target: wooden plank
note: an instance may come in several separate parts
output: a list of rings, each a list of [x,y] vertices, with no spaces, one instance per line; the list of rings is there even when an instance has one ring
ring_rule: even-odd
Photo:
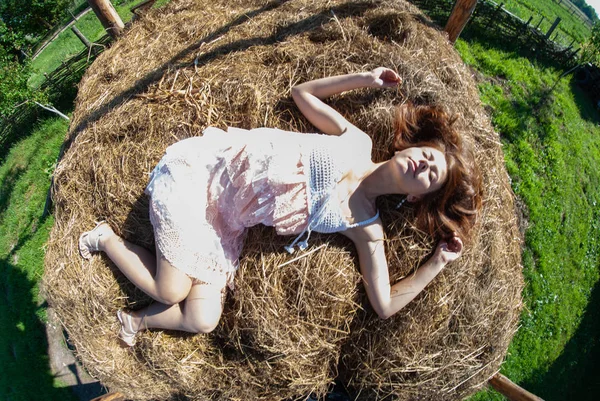
[[[477,4],[477,0],[457,0],[453,8],[450,16],[446,25],[445,30],[448,33],[450,42],[454,44],[457,39],[469,20]]]
[[[511,381],[506,377],[498,372],[497,374],[490,379],[488,383],[497,391],[502,394],[511,401],[544,401],[542,399],[524,389]]]
[[[94,11],[96,15],[110,36],[115,39],[121,34],[124,28],[124,25],[120,17],[109,0],[88,0],[88,3]]]
[[[71,29],[73,32],[88,49],[91,47],[91,42],[79,31],[77,27],[73,25],[71,28]]]

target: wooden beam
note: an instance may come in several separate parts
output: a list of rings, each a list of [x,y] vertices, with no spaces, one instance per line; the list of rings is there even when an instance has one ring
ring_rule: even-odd
[[[88,3],[91,7],[110,36],[116,39],[122,32],[124,28],[124,25],[120,17],[110,2],[110,0],[88,0]]]
[[[488,383],[497,391],[504,395],[504,396],[511,401],[542,401],[544,400],[522,388],[511,381],[503,375],[498,373],[490,379]]]
[[[457,39],[469,20],[474,10],[478,0],[457,0],[453,8],[450,16],[446,25],[445,30],[448,34],[450,43],[454,43]]]
[[[73,25],[72,27],[71,25],[71,29],[73,32],[88,49],[91,47],[91,42],[79,31],[77,27]]]

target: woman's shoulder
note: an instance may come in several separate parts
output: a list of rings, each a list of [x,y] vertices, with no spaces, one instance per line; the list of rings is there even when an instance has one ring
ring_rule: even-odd
[[[365,151],[370,155],[373,146],[373,142],[370,136],[363,131],[355,127],[352,127],[342,134],[340,137],[341,140],[348,143],[353,149]]]

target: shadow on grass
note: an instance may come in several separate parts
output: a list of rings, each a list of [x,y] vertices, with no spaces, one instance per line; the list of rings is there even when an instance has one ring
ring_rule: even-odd
[[[535,374],[522,385],[526,388],[547,401],[577,400],[582,401],[596,401],[600,393],[600,350],[600,297],[600,280],[593,288],[585,314],[576,332],[565,347],[560,357],[554,362],[549,370]]]
[[[600,125],[600,113],[599,109],[595,107],[592,97],[585,92],[575,81],[575,79],[571,79],[570,86],[575,99],[575,102],[579,110],[582,119],[595,123],[596,125]]]
[[[48,354],[48,340],[46,336],[45,326],[40,317],[43,315],[44,305],[38,305],[35,293],[36,282],[30,279],[16,266],[17,260],[17,253],[25,243],[32,239],[35,233],[30,230],[28,234],[22,236],[5,258],[0,259],[0,320],[2,327],[0,338],[2,349],[0,356],[0,399],[11,400],[69,400],[74,399],[73,394],[68,388],[54,388],[54,378],[51,372]],[[40,227],[45,220],[40,218],[35,226]]]

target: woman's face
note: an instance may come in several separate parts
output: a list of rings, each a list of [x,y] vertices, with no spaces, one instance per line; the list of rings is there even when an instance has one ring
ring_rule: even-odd
[[[420,196],[429,193],[434,192],[442,187],[446,180],[447,176],[447,163],[444,153],[438,149],[427,146],[421,147],[411,147],[395,153],[391,160],[400,186],[400,192],[415,196]]]

